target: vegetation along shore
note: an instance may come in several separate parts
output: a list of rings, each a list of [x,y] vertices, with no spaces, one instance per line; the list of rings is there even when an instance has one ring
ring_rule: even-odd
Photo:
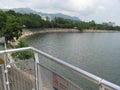
[[[16,12],[12,10],[4,11],[0,10],[0,37],[5,37],[6,45],[7,43],[8,48],[16,48],[27,47],[28,45],[25,40],[20,39],[20,38],[24,38],[31,35],[43,33],[47,33],[62,32],[95,32],[116,32],[120,31],[120,26],[117,26],[109,25],[109,23],[107,23],[97,24],[94,20],[88,21],[90,22],[81,21],[77,21],[63,18],[59,17],[55,17],[55,18],[51,20],[46,16],[46,20],[42,19],[43,18],[39,15],[30,13],[31,14],[26,14],[16,13]],[[29,58],[29,56],[33,56],[34,55],[30,52],[20,53],[22,59],[27,58]],[[16,41],[19,41],[15,44],[12,43]],[[24,55],[26,56],[22,56],[22,54]],[[12,55],[15,56],[17,55]]]
[[[94,20],[92,20],[88,22],[83,21],[79,21],[71,20],[59,17],[55,17],[55,18],[51,20],[46,16],[46,20],[42,19],[42,16],[35,14],[29,13],[31,14],[26,14],[16,13],[16,12],[12,10],[4,11],[0,10],[0,36],[4,36],[6,40],[6,43],[8,43],[8,41],[14,41],[14,38],[19,39],[17,38],[21,37],[22,33],[24,33],[22,30],[24,29],[22,28],[28,28],[28,30],[32,28],[38,29],[36,28],[41,28],[41,30],[37,29],[40,31],[34,30],[36,31],[32,31],[32,34],[40,33],[53,32],[103,32],[104,29],[106,33],[106,30],[113,31],[120,31],[120,26],[115,26],[111,25],[108,23],[97,24]],[[43,28],[48,28],[50,29],[45,29]],[[60,29],[55,29],[58,28]],[[26,34],[22,34],[24,35]]]

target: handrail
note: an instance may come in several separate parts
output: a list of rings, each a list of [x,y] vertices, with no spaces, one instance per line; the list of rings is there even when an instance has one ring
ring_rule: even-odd
[[[0,54],[9,53],[17,52],[20,51],[31,50],[39,54],[40,54],[49,59],[52,61],[53,61],[69,69],[69,70],[73,70],[72,71],[77,73],[78,74],[82,77],[90,81],[91,81],[96,84],[102,87],[104,87],[108,89],[120,90],[120,86],[117,85],[110,82],[99,77],[88,72],[81,69],[66,62],[64,62],[64,61],[50,55],[35,48],[31,47],[27,47],[23,48],[13,49],[8,50],[0,51]]]

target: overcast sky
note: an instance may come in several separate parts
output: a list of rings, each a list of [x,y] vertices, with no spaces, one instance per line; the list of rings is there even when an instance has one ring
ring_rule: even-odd
[[[0,0],[0,7],[1,9],[16,8],[29,8],[39,11],[47,13],[61,13],[66,14],[72,16],[76,16],[80,18],[81,20],[86,21],[94,20],[98,23],[104,22],[108,22],[111,21],[116,23],[116,25],[120,25],[120,0]]]

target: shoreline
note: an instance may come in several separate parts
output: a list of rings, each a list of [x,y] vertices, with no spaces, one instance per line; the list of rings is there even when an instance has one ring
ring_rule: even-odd
[[[74,29],[64,29],[56,28],[52,29],[48,28],[49,29],[33,29],[35,30],[27,29],[23,29],[22,35],[23,36],[19,37],[25,39],[33,35],[39,34],[52,33],[115,33],[120,32],[120,31],[108,30],[95,30],[89,29],[83,30],[83,32],[78,31],[80,30]],[[13,45],[11,46],[17,45],[18,41],[17,39],[14,43],[13,41],[11,45]]]
[[[21,38],[25,38],[31,36],[32,35],[39,34],[52,33],[79,33],[80,31],[76,29],[47,29],[39,30],[33,31],[35,30],[31,31],[30,29],[23,29],[23,32]]]
[[[55,29],[44,29],[40,30],[42,29],[35,30],[27,29],[23,29],[23,32],[21,38],[25,38],[31,36],[32,35],[39,34],[52,33],[80,33],[80,31],[76,29],[63,29],[55,28],[57,29],[53,28]],[[82,33],[109,33],[120,32],[120,31],[106,30],[98,30],[86,29],[85,31],[84,29]]]

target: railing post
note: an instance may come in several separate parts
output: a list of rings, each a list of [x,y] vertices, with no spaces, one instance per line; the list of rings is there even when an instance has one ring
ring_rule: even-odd
[[[3,81],[4,85],[3,83],[4,87],[4,90],[7,90],[6,83],[5,72],[4,73],[5,69],[3,65],[2,66],[2,73]]]
[[[104,87],[100,85],[99,88],[99,90],[105,90],[105,88]]]
[[[36,77],[36,90],[42,90],[42,85],[41,72],[39,65],[39,60],[38,53],[34,52],[35,60],[35,65]]]
[[[4,56],[4,71],[5,75],[4,73],[5,77],[5,90],[10,90],[9,81],[8,75],[7,62],[7,53],[5,51]]]

